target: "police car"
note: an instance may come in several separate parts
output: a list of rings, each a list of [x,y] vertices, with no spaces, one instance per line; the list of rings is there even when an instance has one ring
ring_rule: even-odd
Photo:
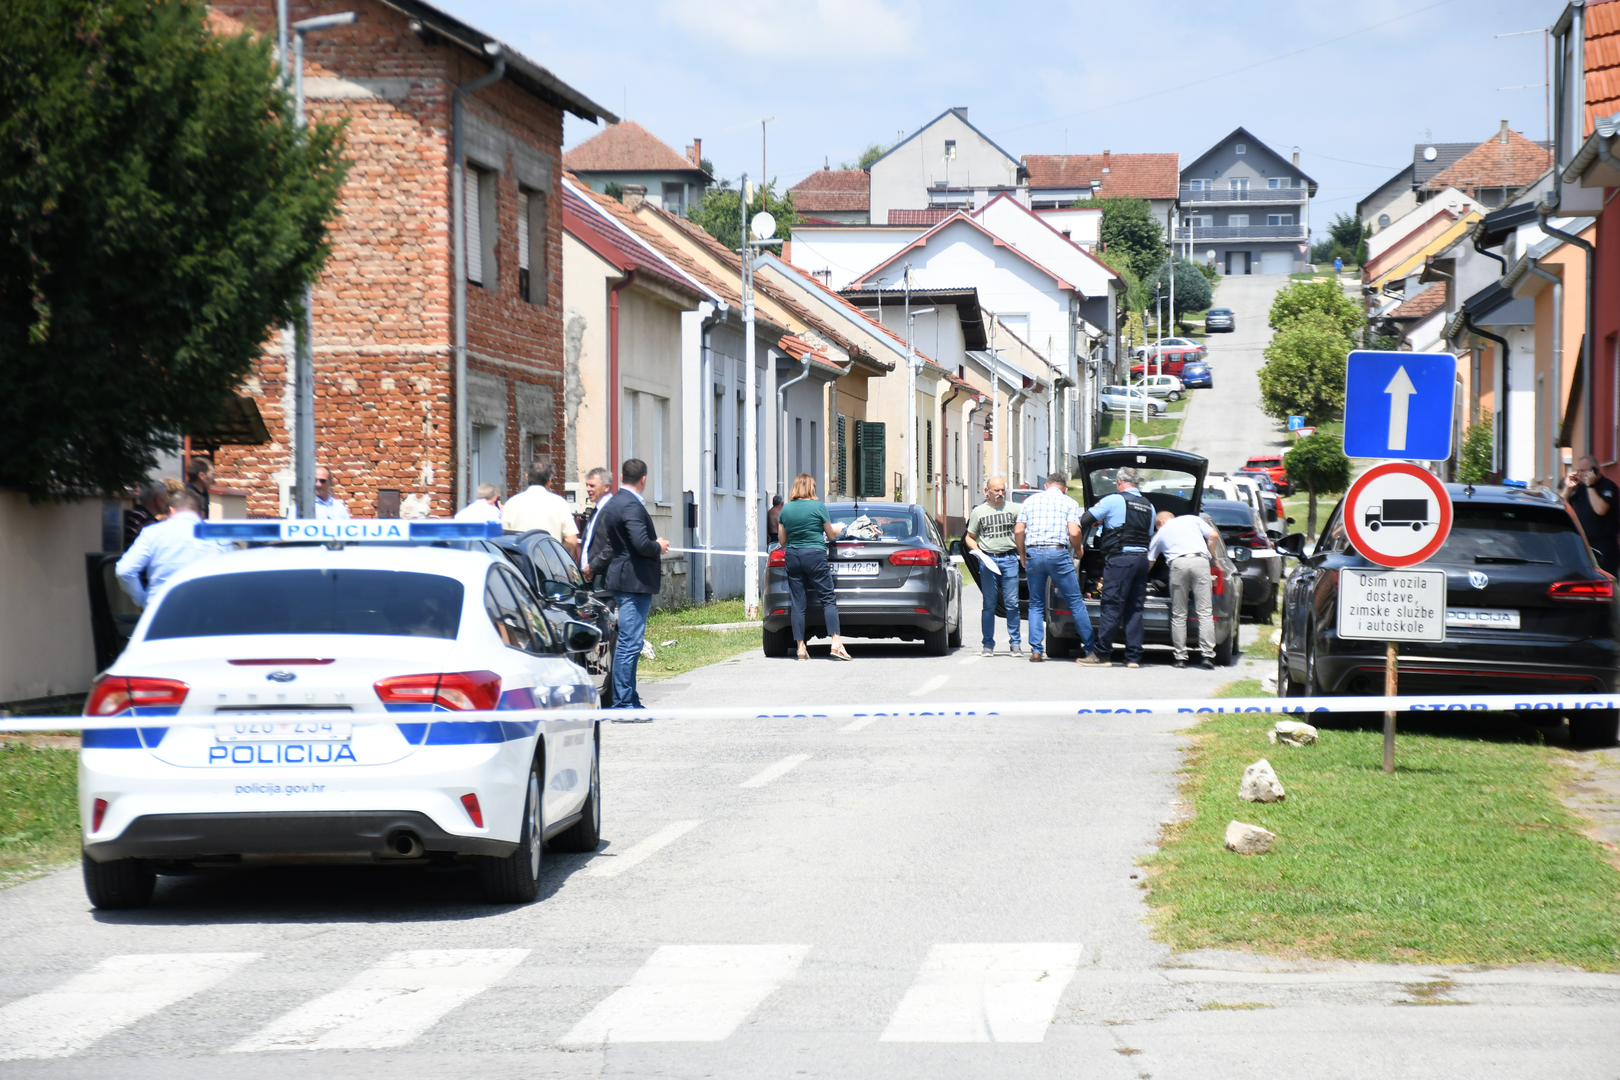
[[[85,716],[129,724],[86,727],[79,770],[84,879],[91,902],[100,909],[144,906],[160,871],[291,862],[474,864],[490,902],[527,903],[538,894],[543,843],[575,852],[595,850],[600,829],[599,733],[594,719],[569,713],[598,705],[590,676],[561,652],[588,645],[598,630],[577,622],[556,630],[514,568],[486,552],[419,546],[424,540],[483,538],[498,522],[319,521],[200,523],[199,537],[282,542],[208,558],[176,574],[141,618],[124,653],[94,682]]]

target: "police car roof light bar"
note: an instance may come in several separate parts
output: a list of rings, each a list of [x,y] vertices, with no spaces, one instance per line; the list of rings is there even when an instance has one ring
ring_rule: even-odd
[[[197,539],[232,541],[345,543],[496,539],[503,534],[500,521],[411,520],[395,519],[284,519],[252,521],[201,521],[193,528]]]

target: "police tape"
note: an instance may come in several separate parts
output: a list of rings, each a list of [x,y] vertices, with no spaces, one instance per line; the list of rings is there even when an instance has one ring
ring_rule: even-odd
[[[668,552],[713,555],[723,555],[745,557],[749,556],[767,558],[771,551],[763,550],[751,553],[746,551],[704,548],[670,547]]]
[[[269,724],[316,716],[324,723],[459,723],[604,720],[623,722],[679,721],[852,720],[890,718],[956,718],[1057,719],[1089,716],[1155,714],[1204,715],[1247,713],[1294,717],[1393,712],[1418,715],[1441,712],[1558,712],[1620,708],[1620,695],[1419,695],[1310,698],[1162,698],[1107,700],[1078,699],[882,704],[809,704],[619,709],[535,709],[474,712],[349,713],[280,711],[251,718],[254,723]],[[122,715],[103,717],[0,717],[0,733],[54,732],[145,729],[236,724],[246,719],[240,714]]]

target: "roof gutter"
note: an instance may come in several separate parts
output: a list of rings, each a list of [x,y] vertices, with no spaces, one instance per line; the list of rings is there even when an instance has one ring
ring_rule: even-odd
[[[455,421],[455,481],[453,487],[456,509],[470,501],[470,447],[467,392],[467,277],[467,225],[465,217],[465,162],[463,140],[463,97],[501,80],[506,70],[506,60],[500,44],[491,42],[484,47],[495,63],[490,72],[455,88],[452,97],[452,150],[451,154],[452,228],[455,305],[454,369]]]
[[[1495,260],[1502,266],[1502,274],[1506,274],[1509,268],[1504,256],[1488,250],[1483,246],[1485,231],[1484,219],[1482,217],[1480,221],[1471,231],[1474,249],[1479,253]]]
[[[1582,249],[1585,255],[1585,306],[1579,364],[1583,380],[1583,405],[1584,452],[1591,455],[1593,446],[1592,380],[1593,376],[1590,353],[1595,324],[1595,246],[1578,236],[1552,226],[1549,219],[1558,208],[1559,188],[1555,184],[1541,199],[1537,211],[1541,229],[1546,233]],[[1608,151],[1606,147],[1601,151],[1608,160]]]

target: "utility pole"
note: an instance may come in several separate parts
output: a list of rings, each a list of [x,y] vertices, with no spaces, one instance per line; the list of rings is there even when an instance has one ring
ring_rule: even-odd
[[[905,500],[909,503],[917,502],[917,488],[916,465],[918,453],[918,425],[916,413],[916,357],[913,344],[912,319],[910,303],[911,267],[909,261],[904,266],[907,383],[906,438],[908,463],[906,473]]]
[[[762,134],[762,167],[759,181],[762,189],[768,181],[767,162],[767,134],[766,125],[775,119],[773,118],[763,118],[761,122]],[[762,195],[762,210],[768,209],[764,204],[764,200]]]
[[[763,210],[750,222],[747,216],[747,201],[740,198],[742,284],[745,364],[744,454],[745,486],[745,548],[747,563],[745,575],[745,615],[750,621],[759,615],[759,531],[758,510],[759,494],[755,358],[756,353],[753,249],[781,243],[773,235],[776,228],[775,219]],[[746,187],[747,177],[742,174],[741,187]],[[750,227],[755,237],[750,240]]]
[[[999,437],[1001,425],[997,416],[999,391],[999,359],[996,349],[996,329],[998,318],[994,313],[990,313],[991,322],[990,331],[990,346],[989,353],[991,361],[992,381],[991,410],[990,414],[992,441],[991,468],[985,479],[995,474],[999,457]]]

